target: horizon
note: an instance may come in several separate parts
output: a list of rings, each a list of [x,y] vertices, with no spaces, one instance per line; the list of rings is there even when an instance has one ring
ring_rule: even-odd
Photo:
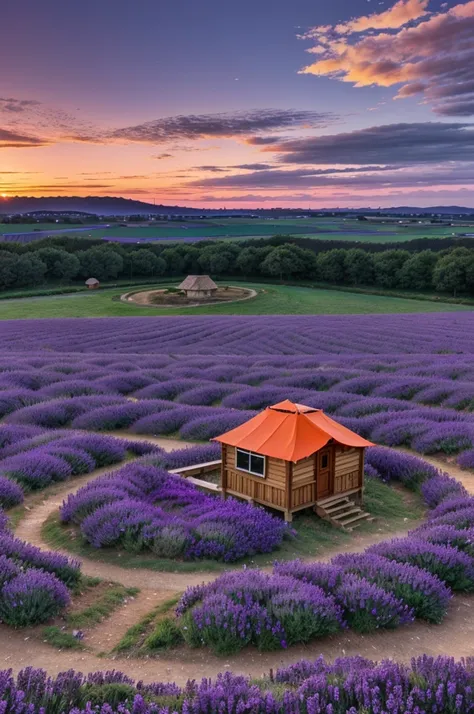
[[[55,208],[36,208],[32,206],[31,210],[15,211],[11,213],[5,210],[15,201],[53,201],[57,200],[68,201],[115,201],[120,200],[138,203],[146,207],[179,209],[209,212],[221,212],[225,211],[228,213],[244,211],[250,212],[277,211],[277,210],[310,213],[317,212],[326,213],[364,212],[393,211],[396,216],[397,210],[410,208],[410,209],[430,212],[435,209],[439,212],[445,211],[449,214],[448,209],[465,209],[469,212],[474,212],[474,206],[454,204],[447,205],[443,204],[424,206],[411,204],[382,206],[319,206],[311,207],[297,206],[285,207],[276,205],[271,207],[255,205],[251,207],[235,206],[228,208],[224,206],[215,206],[211,207],[149,202],[144,199],[130,198],[122,196],[99,196],[95,195],[81,196],[12,196],[0,201],[0,216],[17,215],[30,215],[35,212],[62,213],[73,212],[77,209],[59,207]],[[84,207],[76,210],[98,215],[114,215],[108,212],[104,214],[93,211],[91,206],[88,211]]]
[[[2,66],[9,68],[0,81],[0,213],[7,212],[8,201],[17,197],[119,197],[143,202],[215,210],[303,209],[312,211],[369,208],[452,206],[474,207],[474,81],[470,73],[474,56],[474,0],[334,0],[329,6],[305,0],[251,3],[247,0],[227,8],[217,0],[206,0],[198,6],[190,0],[177,5],[167,2],[113,0],[72,2],[25,0],[20,8],[12,3],[2,10],[3,25],[9,28],[0,47]]]

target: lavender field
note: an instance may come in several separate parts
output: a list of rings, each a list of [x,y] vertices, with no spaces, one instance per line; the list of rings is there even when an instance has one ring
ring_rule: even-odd
[[[3,322],[0,326],[0,504],[2,511],[0,545],[0,617],[18,628],[45,621],[68,608],[71,587],[80,579],[78,563],[62,555],[35,550],[10,534],[7,516],[33,493],[90,474],[87,484],[70,490],[60,509],[58,526],[80,535],[86,548],[179,562],[238,564],[265,553],[277,561],[284,542],[300,538],[296,522],[294,531],[276,515],[251,505],[206,494],[168,470],[219,459],[219,447],[209,439],[247,420],[262,409],[286,398],[321,409],[380,446],[366,451],[365,478],[416,493],[427,509],[424,522],[402,537],[375,541],[361,553],[345,552],[327,563],[282,559],[270,573],[249,567],[224,574],[205,585],[184,589],[175,614],[147,635],[151,653],[165,641],[181,647],[207,647],[219,655],[239,652],[246,647],[282,650],[347,632],[363,634],[445,620],[453,594],[474,592],[474,499],[458,481],[420,458],[426,454],[456,465],[467,473],[474,471],[474,315],[466,313],[397,316],[169,318]],[[188,447],[167,453],[152,440],[167,436],[184,440]],[[270,706],[268,697],[247,711],[280,711],[280,700]],[[409,712],[415,697],[407,691],[396,700]],[[305,662],[302,686],[311,676],[313,665]],[[165,703],[163,712],[181,711],[178,705]],[[317,688],[319,698],[325,687],[322,669]],[[45,607],[38,614],[33,607],[39,596]],[[455,676],[471,678],[469,667]],[[249,684],[239,685],[245,699]],[[208,711],[194,702],[192,711]],[[374,676],[361,664],[365,678]],[[471,711],[456,704],[452,711]]]
[[[8,320],[0,323],[0,351],[34,351],[87,353],[227,355],[260,355],[369,354],[453,354],[474,352],[474,312],[467,311],[460,313],[316,316],[307,315],[247,316],[201,316],[108,318],[104,319],[90,318],[21,320]]]
[[[329,664],[321,657],[315,660],[303,660],[271,673],[257,682],[228,672],[217,677],[215,681],[204,679],[199,683],[192,679],[183,688],[171,683],[135,681],[121,671],[94,672],[87,675],[70,670],[52,678],[44,670],[31,667],[22,670],[16,678],[8,671],[0,672],[0,696],[6,712],[27,711],[31,714],[54,712],[85,714],[95,711],[112,714],[208,714],[215,712],[226,714],[356,714],[364,712],[371,714],[471,714],[474,709],[470,695],[474,682],[472,662],[455,662],[449,658],[418,657],[407,666],[387,660],[378,664],[361,657],[346,657]],[[101,706],[106,697],[108,703]]]
[[[474,315],[467,313],[459,315],[431,315],[324,317],[135,318],[128,320],[57,320],[53,325],[48,321],[5,322],[0,325],[0,416],[5,425],[46,431],[70,429],[98,433],[121,431],[128,440],[133,434],[154,436],[173,435],[188,441],[203,442],[242,423],[264,407],[287,398],[322,409],[353,430],[381,445],[409,447],[420,454],[441,454],[456,458],[461,468],[474,468]],[[13,457],[11,448],[2,450],[3,457]]]

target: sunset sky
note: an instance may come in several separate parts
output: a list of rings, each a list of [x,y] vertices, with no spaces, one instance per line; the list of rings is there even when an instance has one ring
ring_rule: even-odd
[[[2,0],[0,56],[0,201],[11,195],[117,195],[160,203],[212,207],[450,205],[474,206],[474,0],[447,2],[436,0],[237,0]]]

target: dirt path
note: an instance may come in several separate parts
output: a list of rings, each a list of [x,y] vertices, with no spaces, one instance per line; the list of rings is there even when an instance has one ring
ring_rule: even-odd
[[[91,629],[85,631],[84,644],[96,653],[110,652],[120,641],[130,627],[138,622],[156,606],[170,598],[170,592],[161,592],[147,589],[142,591],[135,596],[128,598],[126,603],[114,611],[111,616]]]
[[[474,494],[474,473],[467,471],[461,469],[457,464],[454,457],[448,458],[445,460],[431,456],[424,455],[420,457],[425,461],[429,463],[443,471],[445,471],[451,476],[463,484],[469,494]],[[415,453],[407,449],[399,449],[408,453],[413,454]]]
[[[192,447],[205,442],[188,442],[176,438],[160,437],[155,436],[134,434],[135,433],[116,430],[118,431],[101,432],[102,435],[111,436],[122,439],[134,441],[142,441],[150,443],[160,447],[167,451]]]
[[[360,655],[375,659],[390,657],[402,661],[424,653],[435,656],[447,654],[456,658],[474,656],[474,595],[459,595],[453,598],[448,616],[439,627],[418,622],[391,632],[382,631],[368,635],[346,632],[285,651],[261,653],[255,650],[246,650],[245,654],[224,658],[215,657],[207,651],[179,649],[151,659],[99,658],[93,652],[71,651],[61,652],[38,640],[30,638],[23,632],[0,627],[0,667],[11,667],[15,671],[31,664],[44,667],[51,675],[72,667],[85,673],[114,666],[133,677],[150,681],[175,681],[182,685],[188,678],[213,677],[219,672],[230,669],[236,673],[258,676],[273,668],[285,666],[302,658],[315,658],[321,654],[330,659],[340,656]],[[130,625],[135,623],[155,605],[191,584],[215,579],[216,573],[158,573],[144,569],[126,569],[85,559],[83,565],[83,572],[141,588],[141,593],[88,634],[86,641],[96,652],[109,651],[120,639]],[[26,514],[17,529],[17,536],[43,547],[49,547],[42,542],[41,527],[45,519],[56,510],[67,495],[97,476],[101,472],[95,472],[64,486]],[[356,552],[387,537],[387,533],[357,534],[342,547],[326,552],[319,560],[326,560],[340,552]],[[462,481],[468,490],[474,493],[474,476],[461,470],[455,465],[429,456],[426,460]],[[190,445],[176,440],[142,437],[167,449]],[[406,530],[392,535],[404,535]]]
[[[417,622],[390,632],[382,631],[368,635],[358,635],[353,632],[346,632],[314,642],[307,646],[297,646],[284,651],[261,653],[254,649],[247,649],[244,654],[225,658],[215,657],[206,650],[176,650],[151,659],[99,658],[92,653],[79,651],[59,651],[40,641],[29,638],[22,632],[0,627],[0,668],[11,668],[16,671],[29,665],[45,668],[52,675],[70,668],[86,673],[113,668],[126,672],[131,677],[148,681],[173,681],[183,685],[188,678],[214,677],[220,672],[227,670],[256,677],[280,666],[286,666],[303,658],[315,659],[321,654],[329,660],[339,657],[360,655],[377,660],[391,658],[401,661],[409,661],[411,657],[426,654],[435,656],[448,654],[458,659],[464,656],[474,656],[474,596],[457,596],[451,604],[449,614],[443,623],[437,626]]]

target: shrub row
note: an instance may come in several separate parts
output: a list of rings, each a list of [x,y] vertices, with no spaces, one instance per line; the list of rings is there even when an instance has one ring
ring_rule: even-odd
[[[78,562],[56,553],[41,550],[13,537],[7,527],[8,523],[0,510],[0,621],[15,627],[20,627],[41,623],[56,615],[68,605],[70,600],[68,588],[76,584],[80,577],[80,567]]]
[[[293,531],[279,519],[270,515],[263,509],[231,499],[225,501],[205,494],[179,476],[175,476],[149,462],[152,457],[147,457],[148,461],[128,465],[116,472],[99,478],[83,487],[75,494],[70,496],[61,508],[61,521],[80,524],[82,534],[89,543],[97,548],[119,546],[132,551],[150,550],[160,557],[194,559],[209,558],[228,562],[257,553],[271,552]],[[161,464],[163,457],[158,456],[157,462]]]
[[[93,710],[112,714],[209,714],[214,711],[229,714],[356,714],[360,712],[375,714],[386,712],[393,714],[472,714],[474,707],[471,696],[474,685],[474,673],[470,662],[458,662],[446,657],[431,658],[425,655],[413,660],[410,664],[402,664],[389,660],[377,664],[361,657],[341,658],[330,664],[321,657],[314,661],[303,660],[275,672],[258,682],[227,672],[214,680],[190,681],[182,688],[172,683],[136,683],[128,676],[116,671],[98,672],[87,675],[70,670],[50,678],[44,670],[29,667],[19,672],[15,680],[10,670],[0,672],[0,700],[5,703],[6,712],[27,711],[31,714],[40,714],[46,711],[67,714],[87,714]]]

